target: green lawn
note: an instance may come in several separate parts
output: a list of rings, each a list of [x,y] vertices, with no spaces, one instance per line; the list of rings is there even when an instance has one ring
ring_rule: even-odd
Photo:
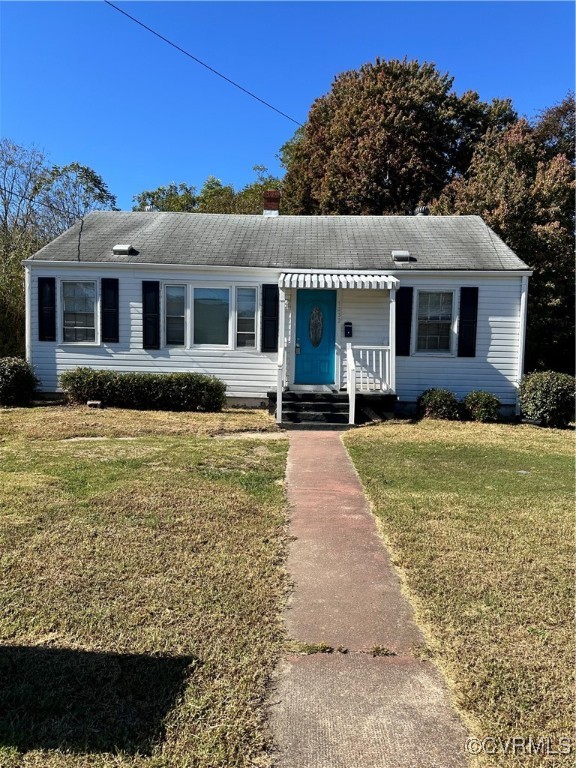
[[[426,420],[416,424],[393,422],[349,432],[344,439],[363,482],[415,609],[418,621],[425,629],[429,653],[449,679],[452,693],[473,734],[480,738],[533,737],[535,741],[550,739],[550,753],[565,750],[561,737],[573,737],[574,711],[574,437],[571,431],[545,430],[530,426],[467,424]],[[543,765],[541,757],[531,757],[519,750],[515,758],[496,742],[496,754],[484,758],[488,765]],[[543,764],[573,766],[574,753]]]
[[[275,431],[273,420],[261,412],[235,410],[222,414],[168,414],[58,407],[0,410],[0,764],[1,768],[159,767],[267,766],[269,741],[262,707],[266,686],[284,640],[281,611],[287,584],[283,570],[286,512],[283,486],[287,440],[215,439],[209,436],[243,430]]]

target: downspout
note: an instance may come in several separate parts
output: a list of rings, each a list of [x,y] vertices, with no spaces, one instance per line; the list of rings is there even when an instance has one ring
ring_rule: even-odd
[[[282,423],[282,399],[286,366],[286,352],[285,329],[285,291],[283,287],[279,287],[279,305],[278,342],[278,356],[277,387],[276,418],[277,423]]]
[[[516,382],[516,386],[517,392],[515,410],[516,415],[520,415],[520,406],[518,396],[518,389],[523,379],[525,351],[525,344],[527,312],[528,277],[524,275],[521,279],[521,293],[519,319],[520,323],[519,332],[519,339],[518,360]]]
[[[390,306],[389,329],[389,344],[388,344],[390,351],[390,378],[389,387],[392,393],[396,394],[396,288],[392,287],[390,290]]]
[[[26,264],[25,267],[25,353],[27,362],[32,366],[32,335],[31,322],[32,300],[32,285],[31,266]]]

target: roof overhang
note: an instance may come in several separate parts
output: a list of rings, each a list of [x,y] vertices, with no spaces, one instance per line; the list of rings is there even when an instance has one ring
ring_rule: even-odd
[[[335,272],[315,271],[305,272],[281,272],[278,283],[280,288],[329,289],[385,289],[390,290],[399,286],[399,280],[395,277],[388,274],[381,274],[357,272]]]

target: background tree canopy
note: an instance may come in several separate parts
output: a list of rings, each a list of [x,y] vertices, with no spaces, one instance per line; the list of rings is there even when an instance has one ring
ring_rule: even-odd
[[[160,186],[156,190],[146,191],[134,197],[134,211],[154,210],[159,211],[240,214],[262,214],[263,192],[267,189],[279,189],[282,184],[281,180],[270,175],[265,166],[257,165],[253,167],[257,177],[256,181],[237,191],[230,185],[224,185],[222,181],[213,176],[207,178],[198,194],[193,186],[182,183],[177,185],[173,182],[167,186]]]
[[[329,93],[314,101],[306,123],[280,151],[286,171],[283,188],[284,212],[295,214],[411,214],[421,200],[431,201],[456,174],[466,171],[476,144],[488,129],[501,130],[517,118],[509,101],[481,102],[477,94],[470,91],[458,97],[452,90],[453,78],[438,72],[433,64],[394,60],[377,61],[337,76]]]
[[[4,137],[0,142],[0,356],[23,354],[25,321],[24,290],[24,275],[21,261],[31,255],[90,211],[115,208],[116,201],[104,182],[92,169],[74,162],[62,167],[50,166],[44,153],[34,147],[25,148]]]
[[[490,129],[477,146],[466,174],[449,183],[431,207],[433,214],[478,214],[534,271],[529,287],[526,365],[528,370],[549,369],[572,373],[574,369],[574,166],[565,153],[553,154],[550,150],[552,142],[549,131],[544,129],[550,116],[546,111],[533,128],[525,119],[518,121],[501,133]],[[569,137],[556,134],[552,140],[558,148]]]
[[[574,369],[574,184],[575,100],[571,93],[561,103],[544,110],[532,124],[518,117],[508,100],[483,103],[475,92],[454,95],[450,76],[439,73],[433,64],[394,60],[377,62],[337,76],[329,93],[314,101],[307,122],[281,150],[286,173],[283,183],[282,211],[294,214],[412,214],[419,204],[427,203],[432,213],[448,215],[476,214],[481,216],[534,271],[529,287],[526,370],[549,369],[572,373]]]

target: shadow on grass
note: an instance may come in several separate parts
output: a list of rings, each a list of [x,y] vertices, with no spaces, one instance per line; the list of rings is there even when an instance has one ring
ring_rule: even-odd
[[[175,657],[102,653],[40,647],[0,646],[0,745],[14,747],[23,752],[33,749],[59,749],[75,752],[118,752],[147,754],[164,738],[164,722],[183,690],[186,679],[197,662],[193,657]]]

